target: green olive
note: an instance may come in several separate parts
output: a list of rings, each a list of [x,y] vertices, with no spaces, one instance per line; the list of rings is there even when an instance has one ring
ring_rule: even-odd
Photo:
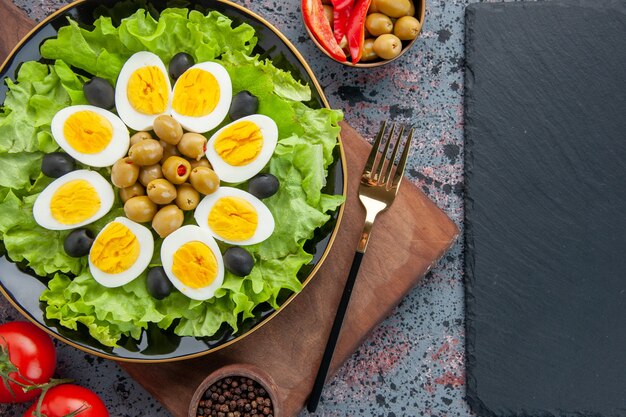
[[[411,0],[376,0],[376,5],[380,13],[382,13],[390,17],[398,18],[407,15],[410,10],[411,6]]]
[[[178,144],[178,149],[181,154],[189,158],[198,160],[204,156],[206,149],[207,139],[203,135],[196,133],[185,133]]]
[[[407,16],[415,16],[416,10],[415,5],[413,1],[411,1],[410,6],[410,8],[408,12],[407,11]]]
[[[198,192],[188,183],[184,183],[177,187],[177,191],[176,204],[181,210],[186,211],[194,210],[198,205],[200,200],[200,196]]]
[[[392,34],[385,34],[378,37],[375,41],[373,47],[374,51],[380,58],[385,59],[392,59],[398,56],[402,49],[402,43],[400,39],[396,36]]]
[[[183,211],[175,205],[169,205],[160,209],[154,216],[152,223],[152,227],[162,239],[164,238],[182,226],[184,219]]]
[[[378,13],[374,13],[369,15],[368,14],[365,24],[367,30],[373,37],[379,36],[383,34],[392,33],[394,28],[393,24],[390,18],[384,14]]]
[[[215,172],[211,169],[207,167],[200,166],[195,168],[191,171],[190,180],[191,185],[199,192],[202,194],[207,195],[211,194],[216,191],[219,187],[219,178]]]
[[[372,38],[367,38],[369,39],[365,39],[363,47],[363,54],[361,60],[363,62],[371,62],[376,60],[379,59],[379,58],[374,51],[373,47],[375,42],[376,41]]]
[[[161,140],[160,143],[163,148],[163,156],[160,161],[161,165],[165,160],[171,156],[180,156],[180,152],[178,150],[177,146],[165,142]]]
[[[145,187],[152,181],[156,179],[163,178],[162,167],[158,164],[146,166],[141,168],[139,174],[139,182]]]
[[[122,188],[128,187],[136,183],[139,173],[139,168],[130,158],[126,157],[114,162],[116,163],[112,166],[111,175],[111,180],[113,184],[117,187]]]
[[[151,139],[147,139],[137,143],[130,148],[128,155],[135,164],[142,166],[152,165],[157,163],[161,160],[163,153],[163,148],[157,140]]]
[[[152,139],[152,137],[149,132],[141,131],[134,134],[130,137],[130,146],[132,146],[137,143],[144,140],[148,139]]]
[[[137,196],[127,200],[124,205],[124,211],[127,218],[133,221],[140,223],[150,222],[157,212],[158,206],[146,196]]]
[[[379,13],[380,11],[377,5],[377,0],[372,0],[370,4],[370,6],[368,10],[368,14],[375,13]]]
[[[200,166],[202,166],[212,168],[212,167],[210,163],[207,158],[203,158],[199,160],[189,160],[190,165],[192,170],[197,167]]]
[[[162,170],[164,177],[173,184],[177,185],[186,182],[189,177],[192,170],[189,162],[185,159],[181,157],[175,156],[170,157],[163,163]]]
[[[150,182],[146,188],[148,197],[155,203],[161,205],[165,205],[170,203],[176,199],[177,195],[177,191],[175,186],[164,178],[159,178],[161,179],[156,179]]]
[[[394,33],[399,39],[407,41],[415,39],[419,33],[421,29],[421,24],[415,17],[409,16],[405,16],[398,19],[394,28]]]
[[[158,138],[159,138],[167,143],[174,145],[177,145],[181,139],[183,135],[183,130],[179,122],[175,120],[175,119],[168,115],[160,115],[154,120],[153,127],[154,131]]]
[[[334,10],[332,5],[324,5],[323,7],[325,16],[329,23],[331,27],[332,28],[334,24]]]
[[[123,203],[134,197],[140,196],[144,196],[146,194],[145,189],[140,183],[136,183],[128,187],[120,189],[119,193],[121,199]]]

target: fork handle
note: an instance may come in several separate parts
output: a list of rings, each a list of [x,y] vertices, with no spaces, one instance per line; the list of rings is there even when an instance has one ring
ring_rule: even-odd
[[[364,253],[357,250],[355,254],[349,274],[336,314],[317,375],[307,405],[307,410],[312,413],[316,410],[318,405],[335,349],[343,322],[351,296],[354,285]]]

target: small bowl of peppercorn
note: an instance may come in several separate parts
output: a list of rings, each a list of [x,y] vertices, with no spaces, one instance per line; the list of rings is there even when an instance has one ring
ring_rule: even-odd
[[[199,385],[192,398],[189,409],[188,417],[281,417],[282,415],[275,384],[268,374],[256,366],[247,364],[235,364],[220,368],[213,372]]]

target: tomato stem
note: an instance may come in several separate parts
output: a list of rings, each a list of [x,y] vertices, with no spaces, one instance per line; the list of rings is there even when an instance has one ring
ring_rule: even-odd
[[[3,383],[12,396],[16,396],[11,383],[20,387],[25,393],[36,390],[41,390],[34,414],[37,417],[48,417],[40,411],[42,404],[47,391],[56,386],[73,382],[73,379],[51,379],[47,382],[39,384],[35,383],[22,375],[17,367],[11,362],[8,348],[8,344],[3,336],[0,337],[4,344],[0,343],[0,377]],[[74,417],[90,407],[84,402],[80,408],[63,417]],[[25,382],[16,379],[10,374],[15,374]]]

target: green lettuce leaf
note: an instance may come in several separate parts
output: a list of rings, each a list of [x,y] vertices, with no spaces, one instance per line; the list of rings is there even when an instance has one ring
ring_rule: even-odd
[[[169,8],[163,11],[157,21],[151,14],[141,9],[122,21],[119,27],[114,26],[110,17],[102,17],[95,22],[93,31],[82,28],[69,17],[69,25],[60,29],[57,38],[47,40],[41,47],[42,56],[49,59],[62,60],[69,65],[79,68],[106,79],[115,85],[119,73],[126,60],[135,52],[149,51],[158,55],[167,65],[174,55],[180,52],[186,52],[193,56],[197,62],[212,60],[227,52],[240,51],[249,54],[257,43],[253,27],[245,23],[233,28],[232,20],[217,12],[212,12],[205,16],[201,12],[184,9]]]

